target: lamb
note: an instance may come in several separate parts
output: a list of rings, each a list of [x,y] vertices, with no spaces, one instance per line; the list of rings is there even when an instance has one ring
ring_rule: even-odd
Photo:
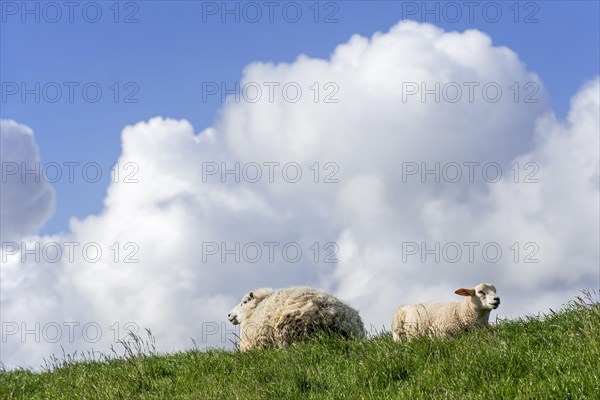
[[[235,325],[240,324],[240,338],[239,347],[241,351],[265,348],[283,348],[294,342],[312,337],[321,332],[348,338],[355,337],[359,338],[365,336],[364,325],[358,312],[335,297],[325,292],[307,287],[292,287],[275,291],[270,288],[263,288],[252,291],[243,296],[241,303],[232,309],[227,318]]]
[[[468,297],[463,301],[448,303],[424,304],[403,305],[396,310],[393,320],[392,327],[394,342],[403,339],[410,339],[420,336],[447,338],[454,336],[470,328],[487,326],[490,313],[492,309],[497,309],[500,303],[500,299],[497,295],[495,286],[487,283],[483,283],[468,289],[462,288],[455,291],[456,294]]]

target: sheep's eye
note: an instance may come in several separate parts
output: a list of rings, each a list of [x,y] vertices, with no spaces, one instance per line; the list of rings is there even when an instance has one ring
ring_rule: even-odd
[[[481,295],[485,294],[484,293],[484,292],[480,290],[480,291],[477,292]]]

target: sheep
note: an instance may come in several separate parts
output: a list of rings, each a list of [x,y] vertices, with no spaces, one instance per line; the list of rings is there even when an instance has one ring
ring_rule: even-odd
[[[500,299],[497,295],[495,286],[487,283],[483,283],[468,289],[463,288],[455,290],[456,294],[468,297],[463,301],[448,303],[424,304],[403,305],[396,310],[392,324],[393,340],[397,341],[404,339],[410,339],[420,336],[447,338],[454,336],[472,327],[480,327],[487,326],[490,313],[492,309],[497,309],[500,303]]]
[[[359,337],[364,337],[365,333],[362,320],[357,311],[326,292],[307,287],[292,287],[275,291],[270,288],[263,288],[252,291],[243,296],[241,303],[232,309],[228,316],[229,321],[235,325],[240,324],[239,350],[243,351],[266,348],[283,348],[294,342],[312,337],[321,332],[340,336],[344,338]]]

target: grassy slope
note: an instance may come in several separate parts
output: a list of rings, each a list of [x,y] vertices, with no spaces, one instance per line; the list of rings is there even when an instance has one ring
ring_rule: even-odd
[[[597,399],[600,392],[600,303],[579,300],[561,311],[542,318],[530,318],[519,321],[504,322],[490,329],[473,331],[452,340],[419,339],[408,344],[393,343],[389,334],[370,340],[343,341],[325,338],[297,345],[285,350],[266,350],[242,354],[220,350],[192,351],[167,355],[143,355],[105,362],[65,362],[60,368],[41,373],[20,370],[0,372],[0,399],[90,398],[97,399],[260,399],[329,398],[333,399],[442,398],[497,399],[505,398],[576,399]]]

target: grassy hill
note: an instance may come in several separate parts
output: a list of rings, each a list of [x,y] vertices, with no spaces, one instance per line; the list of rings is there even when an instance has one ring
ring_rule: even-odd
[[[5,399],[315,399],[433,399],[457,398],[478,399],[598,399],[600,392],[600,304],[589,294],[585,299],[579,298],[560,310],[541,317],[502,322],[489,329],[472,331],[452,340],[419,339],[409,343],[393,343],[390,334],[384,334],[370,340],[347,341],[324,338],[296,345],[284,350],[268,350],[243,353],[220,350],[200,351],[196,350],[173,354],[135,354],[145,346],[141,342],[128,349],[124,358],[101,361],[54,360],[55,368],[39,373],[24,370],[0,371],[0,398]]]

